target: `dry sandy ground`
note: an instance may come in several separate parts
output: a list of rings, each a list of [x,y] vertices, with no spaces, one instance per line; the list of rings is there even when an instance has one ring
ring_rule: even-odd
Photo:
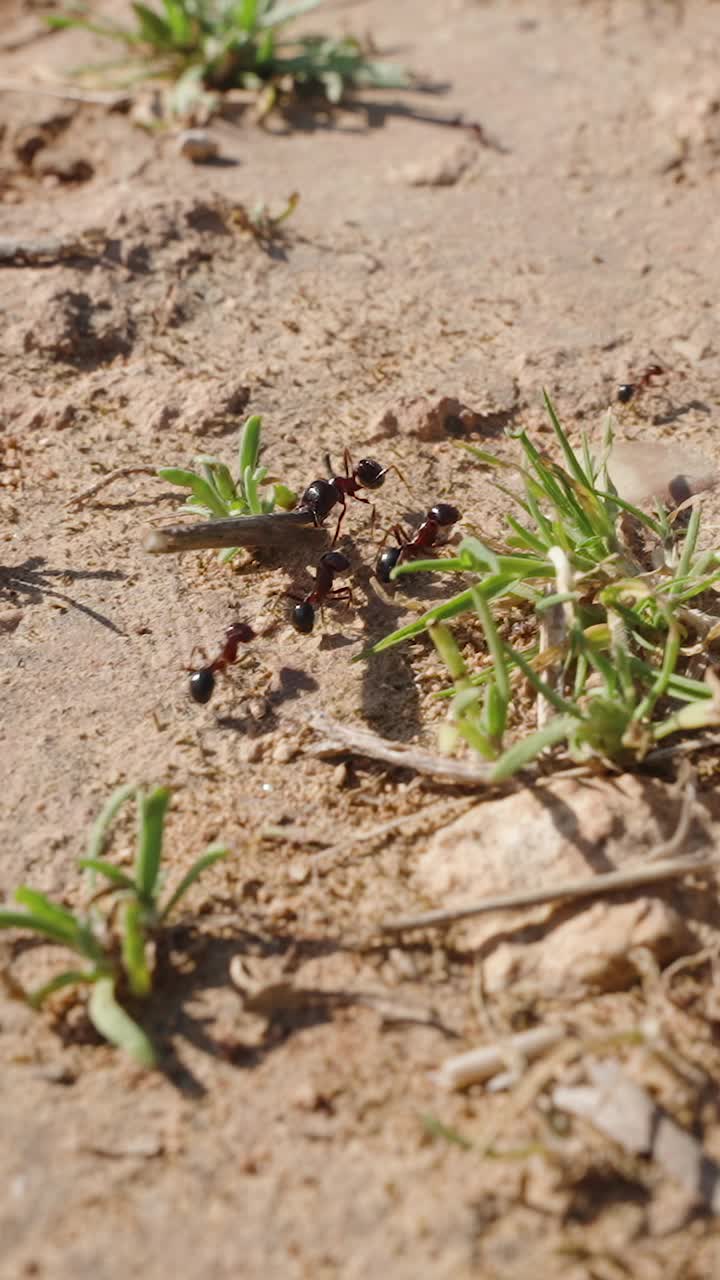
[[[449,87],[444,93],[376,95],[331,119],[304,115],[262,131],[245,122],[213,125],[227,165],[197,169],[116,111],[3,88],[92,59],[101,46],[81,35],[40,36],[36,5],[2,4],[2,234],[26,239],[104,231],[106,254],[0,268],[3,327],[0,435],[0,668],[3,696],[0,896],[24,881],[74,902],[87,824],[120,781],[169,782],[175,790],[167,853],[177,875],[208,840],[223,837],[235,854],[195,892],[185,926],[176,931],[178,978],[157,991],[145,1018],[163,1051],[164,1072],[144,1076],[96,1038],[79,1005],[40,1018],[10,999],[0,1005],[0,1275],[113,1278],[141,1268],[146,1276],[435,1277],[698,1278],[719,1274],[720,1241],[713,1219],[688,1209],[656,1171],[585,1135],[564,1147],[539,1106],[484,1096],[438,1097],[427,1076],[446,1054],[488,1036],[473,996],[474,951],[451,937],[392,949],[373,939],[373,925],[390,911],[419,909],[410,875],[428,834],[463,807],[464,797],[358,759],[345,766],[313,757],[301,723],[311,708],[432,746],[439,669],[424,642],[364,666],[348,659],[405,617],[401,594],[387,607],[367,587],[373,548],[365,507],[348,512],[345,547],[354,558],[356,607],[306,639],[290,629],[280,595],[309,581],[303,554],[221,570],[210,556],[150,559],[142,550],[142,530],[177,501],[158,480],[126,478],[75,513],[65,503],[107,469],[135,464],[187,464],[198,451],[231,458],[245,412],[262,412],[271,467],[299,488],[323,471],[323,452],[370,453],[403,469],[415,499],[391,476],[377,501],[380,526],[444,497],[460,505],[469,525],[497,526],[498,503],[481,474],[466,465],[438,415],[407,407],[408,397],[453,397],[473,411],[473,439],[494,441],[505,425],[543,426],[539,389],[547,385],[567,425],[596,431],[617,382],[656,359],[672,372],[622,420],[625,434],[693,441],[711,453],[720,386],[719,11],[714,3],[498,3],[369,0],[332,9],[335,27],[371,32],[378,46]],[[375,1008],[312,1006],[266,1022],[244,1011],[227,969],[238,955],[262,982],[293,974],[304,986],[383,993],[400,1007],[437,1011],[437,1023],[386,1025]],[[189,703],[184,672],[195,644],[211,650],[236,616],[258,624],[264,638],[207,709]],[[703,1086],[679,1117],[720,1155],[716,1029],[701,990],[687,998],[685,1038],[705,1045]],[[283,244],[263,248],[224,217],[232,203],[280,205],[293,189],[302,197]],[[647,1009],[640,987],[556,1009],[596,1028],[635,1025]],[[429,816],[351,850],[319,878],[311,868],[323,848],[429,805]],[[462,1133],[472,1150],[428,1134],[428,1114]],[[482,125],[489,143],[440,121],[459,112]],[[519,1013],[499,1003],[490,1025],[507,1030]],[[46,145],[30,168],[23,144],[40,134]],[[480,1154],[499,1125],[505,1157]],[[48,959],[24,955],[17,962],[25,977]]]

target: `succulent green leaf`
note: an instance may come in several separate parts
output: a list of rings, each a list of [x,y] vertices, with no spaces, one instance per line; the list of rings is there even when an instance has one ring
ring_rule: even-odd
[[[88,1004],[88,1013],[93,1024],[100,1035],[124,1051],[143,1067],[150,1068],[156,1066],[156,1056],[152,1045],[146,1034],[118,1003],[115,994],[113,978],[105,977],[95,981]]]

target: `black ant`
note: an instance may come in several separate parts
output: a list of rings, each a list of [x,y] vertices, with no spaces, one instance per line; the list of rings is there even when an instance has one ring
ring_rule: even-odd
[[[311,512],[316,525],[321,525],[338,502],[342,507],[331,546],[336,544],[346,509],[347,497],[369,504],[369,500],[359,496],[359,489],[377,490],[381,487],[389,470],[400,471],[394,466],[385,466],[372,458],[363,458],[354,466],[349,451],[345,449],[343,457],[345,475],[335,475],[328,454],[325,459],[331,479],[317,479],[308,486],[302,496],[298,509]]]
[[[209,664],[192,672],[189,683],[190,697],[199,704],[207,704],[212,697],[215,687],[215,675],[237,660],[239,646],[250,642],[256,637],[253,630],[247,623],[237,622],[230,625],[226,630],[224,643],[219,655]]]
[[[292,622],[296,630],[304,635],[312,632],[315,620],[315,609],[322,606],[324,602],[331,600],[337,602],[344,600],[351,604],[352,598],[352,591],[350,587],[334,588],[333,584],[336,575],[347,571],[351,567],[347,556],[335,551],[328,551],[321,556],[316,573],[314,589],[302,598],[288,593],[290,598],[298,601],[292,610]]]
[[[651,364],[646,367],[633,383],[619,384],[617,391],[617,401],[623,404],[628,403],[640,393],[653,385],[653,379],[663,376],[668,372],[658,364]]]
[[[379,580],[384,583],[390,583],[392,570],[405,558],[417,552],[435,546],[441,534],[452,527],[460,518],[460,513],[457,508],[450,504],[441,502],[432,506],[411,538],[401,524],[395,524],[390,531],[397,540],[398,545],[384,549],[378,558],[376,565],[376,573]]]

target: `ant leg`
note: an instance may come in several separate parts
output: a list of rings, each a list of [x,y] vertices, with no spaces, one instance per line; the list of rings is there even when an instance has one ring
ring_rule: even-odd
[[[347,509],[346,503],[343,501],[341,510],[338,519],[334,536],[331,545],[333,548],[336,544],[339,536],[341,525]]]
[[[397,474],[404,485],[408,493],[415,503],[416,499],[404,475],[401,471],[398,466],[394,464],[391,464],[383,469],[383,475],[386,475],[388,472],[393,471]]]
[[[343,452],[343,460],[345,475],[348,478],[354,475],[354,471],[351,454],[349,450],[346,446]]]
[[[354,600],[352,588],[348,586],[335,589],[328,593],[326,599],[336,604],[344,602],[348,608],[353,604]]]
[[[192,665],[195,655],[197,654],[203,659],[202,667],[210,665],[207,652],[203,646],[195,645],[191,651],[190,656],[190,662]],[[185,668],[186,671],[192,672],[198,669],[194,666],[190,665]]]
[[[410,539],[404,527],[398,523],[390,526],[386,531],[381,542],[379,544],[379,550],[382,550],[386,544],[388,539],[391,535],[395,537],[396,541],[402,546],[407,543]]]

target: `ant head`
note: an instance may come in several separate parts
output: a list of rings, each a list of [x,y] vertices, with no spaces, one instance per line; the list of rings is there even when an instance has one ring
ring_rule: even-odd
[[[310,634],[313,630],[315,618],[315,610],[312,604],[304,601],[295,605],[292,611],[292,623],[295,629],[302,634]]]
[[[440,502],[431,507],[428,515],[441,527],[448,527],[456,523],[460,518],[460,511],[454,506],[447,503]]]
[[[213,671],[206,667],[194,672],[191,676],[189,684],[189,688],[191,697],[196,703],[203,704],[208,703],[214,691],[215,685],[215,677]]]
[[[350,567],[350,560],[343,554],[336,551],[330,551],[323,554],[321,558],[321,563],[323,564],[334,573],[339,573],[346,572]]]
[[[399,560],[402,550],[400,546],[391,546],[382,551],[376,563],[376,574],[379,580],[384,583],[389,583],[392,570],[394,569]]]
[[[378,489],[383,485],[388,469],[372,458],[362,458],[355,468],[355,476],[358,483],[363,487],[371,490]]]
[[[235,622],[226,628],[226,640],[239,643],[249,643],[256,638],[255,633],[248,624],[240,622]]]
[[[617,400],[621,403],[628,403],[633,397],[635,390],[634,384],[621,384],[617,390]]]

